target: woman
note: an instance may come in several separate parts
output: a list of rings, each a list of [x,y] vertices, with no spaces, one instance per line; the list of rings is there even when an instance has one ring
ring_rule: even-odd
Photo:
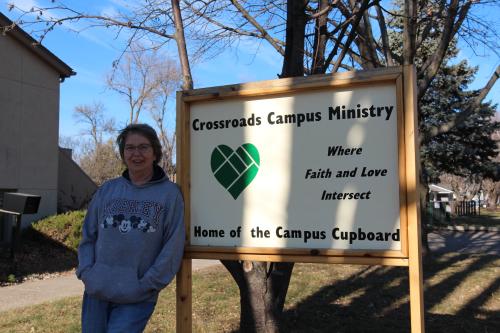
[[[183,251],[185,235],[183,220],[184,203],[178,187],[170,181],[158,164],[161,159],[161,145],[153,128],[145,124],[131,124],[121,131],[117,139],[120,155],[127,168],[122,176],[104,183],[95,194],[89,206],[82,230],[82,239],[78,249],[79,264],[76,273],[85,285],[82,309],[82,332],[142,332],[154,309],[159,291],[169,284],[179,269]]]

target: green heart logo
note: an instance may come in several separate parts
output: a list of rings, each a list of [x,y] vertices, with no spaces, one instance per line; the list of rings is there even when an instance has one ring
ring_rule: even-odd
[[[258,150],[253,144],[246,143],[238,147],[234,152],[232,148],[225,145],[220,145],[215,148],[211,155],[211,168],[214,175],[218,181],[231,195],[235,200],[247,186],[251,183],[258,173],[260,164],[260,158]]]

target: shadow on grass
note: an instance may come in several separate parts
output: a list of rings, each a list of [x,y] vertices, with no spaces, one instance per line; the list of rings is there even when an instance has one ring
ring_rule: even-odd
[[[282,332],[410,332],[410,324],[408,296],[409,292],[407,268],[373,266],[362,270],[349,278],[324,287],[284,313]],[[498,310],[482,309],[500,287],[500,277],[493,278],[481,293],[474,296],[462,285],[475,272],[491,265],[496,265],[492,262],[497,260],[499,256],[473,256],[462,254],[432,258],[424,263],[425,295],[425,312],[426,332],[479,332],[496,332],[500,326],[500,314]],[[458,310],[452,309],[458,301]],[[465,264],[459,263],[466,260]],[[456,270],[450,269],[456,266]],[[460,295],[456,295],[458,289]]]
[[[481,210],[481,212],[479,215],[471,216],[460,216],[451,218],[451,224],[462,225],[474,225],[490,227],[500,227],[500,217],[497,213],[495,214],[489,213],[491,212]]]
[[[31,228],[27,228],[22,234],[13,261],[10,257],[10,248],[2,247],[0,254],[0,286],[8,283],[25,281],[27,277],[37,275],[42,275],[70,270],[77,266],[77,255],[75,251]]]
[[[497,255],[500,253],[500,234],[493,232],[485,232],[481,231],[477,232],[471,231],[464,231],[466,232],[456,231],[443,230],[439,231],[434,231],[429,234],[432,252],[436,254],[442,254],[450,252],[471,253],[475,253]]]

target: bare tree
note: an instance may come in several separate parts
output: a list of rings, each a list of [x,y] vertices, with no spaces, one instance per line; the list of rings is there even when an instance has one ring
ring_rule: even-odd
[[[83,143],[82,152],[77,161],[80,166],[95,183],[100,186],[107,180],[118,177],[122,172],[124,168],[123,164],[117,151],[116,150],[114,142],[111,138],[100,143],[98,146],[94,146],[89,142]]]
[[[255,38],[268,43],[283,57],[283,69],[280,77],[297,76],[335,72],[344,69],[369,69],[388,66],[414,64],[417,69],[418,100],[424,96],[447,56],[448,49],[459,37],[470,43],[480,43],[490,48],[491,52],[498,55],[497,32],[471,12],[471,7],[481,5],[481,1],[427,1],[405,0],[403,4],[389,10],[379,1],[362,0],[348,1],[335,0],[331,1],[198,1],[184,1],[204,24],[193,24],[197,29],[198,39],[210,44],[228,45],[244,38]],[[240,286],[241,304],[241,327],[242,331],[275,332],[277,328],[293,265],[287,263],[223,262]],[[436,126],[425,139],[429,140],[458,126],[474,112],[480,112],[478,106],[499,77],[500,66],[471,105],[451,119],[445,126]],[[432,43],[431,52],[422,52]],[[250,308],[247,304],[257,304]],[[198,18],[191,17],[194,23]]]
[[[119,176],[123,168],[120,157],[115,148],[113,140],[104,138],[108,134],[113,134],[115,130],[114,119],[106,119],[104,115],[104,106],[99,101],[91,105],[81,105],[76,107],[74,111],[74,117],[82,123],[84,127],[81,133],[84,137],[90,137],[86,142],[84,139],[80,141],[79,149],[79,156],[77,161],[82,168],[96,184],[100,185],[110,179]]]
[[[168,130],[176,126],[168,126],[167,122],[169,106],[168,102],[173,93],[180,87],[181,77],[180,70],[176,63],[156,49],[148,49],[136,43],[130,47],[130,51],[125,53],[122,60],[113,69],[107,80],[108,87],[120,94],[127,101],[129,108],[130,123],[138,123],[142,111],[148,111],[155,123],[163,149],[163,155],[161,165],[170,177],[176,172],[173,158],[175,143],[175,132]]]
[[[59,139],[59,147],[67,149],[69,149],[72,151],[71,156],[75,161],[78,160],[80,152],[79,150],[81,142],[79,138],[71,136],[60,136]]]
[[[184,25],[182,21],[180,4],[178,0],[140,0],[136,2],[127,3],[124,7],[111,13],[99,13],[82,11],[72,8],[57,0],[53,0],[51,6],[34,6],[30,8],[23,8],[12,3],[7,6],[9,10],[16,10],[21,13],[17,21],[10,26],[0,28],[3,31],[11,29],[16,25],[21,25],[37,38],[41,44],[47,35],[57,27],[62,26],[77,33],[90,28],[103,28],[116,32],[116,37],[125,34],[127,41],[123,49],[124,53],[133,45],[141,41],[147,40],[150,48],[158,49],[172,41],[177,44],[179,60],[181,66],[183,81],[183,89],[193,89],[193,84],[184,32]],[[80,21],[85,22],[84,27],[79,28],[72,24]],[[118,58],[115,63],[120,63]]]
[[[415,64],[417,68],[418,84],[418,99],[422,98],[441,67],[451,43],[458,38],[472,46],[482,45],[490,50],[494,55],[499,56],[498,33],[493,22],[484,21],[473,9],[480,6],[498,6],[498,2],[469,0],[425,1],[410,0],[400,1],[400,7],[387,9],[382,2],[375,0],[357,0],[353,1],[331,0],[302,2],[233,0],[185,0],[186,5],[196,16],[188,16],[194,31],[190,34],[207,45],[231,45],[243,38],[255,38],[266,42],[284,57],[284,65],[295,71],[301,66],[305,70],[296,72],[297,75],[335,72],[342,69],[366,69],[407,64]],[[477,96],[475,104],[455,117],[446,124],[436,127],[425,140],[446,132],[459,125],[473,112],[477,112],[477,106],[485,97],[500,75],[499,66]],[[424,57],[419,57],[428,46],[431,40],[434,49]],[[294,46],[285,53],[285,46],[291,42]],[[399,32],[391,35],[390,30]]]
[[[174,176],[176,172],[175,164],[173,159],[176,145],[175,123],[173,126],[167,126],[168,106],[168,102],[176,90],[178,90],[181,84],[181,74],[177,65],[169,59],[165,59],[156,69],[156,73],[159,77],[158,81],[159,85],[155,91],[155,96],[148,105],[148,109],[159,133],[159,138],[162,145],[163,155],[161,163],[161,167],[165,170],[170,177]]]
[[[162,68],[157,68],[161,65],[161,61],[157,55],[156,51],[147,50],[139,44],[134,44],[130,46],[129,51],[125,53],[119,62],[115,62],[115,66],[111,72],[107,77],[106,82],[108,87],[122,96],[126,100],[128,105],[129,119],[128,123],[137,123],[141,113],[151,102],[157,95],[156,91],[159,87],[163,79]]]
[[[104,105],[100,102],[95,102],[90,105],[80,105],[75,107],[74,112],[74,118],[85,125],[84,129],[81,132],[82,135],[90,136],[95,147],[103,142],[103,135],[113,133],[115,130],[115,126],[114,119],[105,119],[104,112]]]
[[[498,181],[494,181],[490,179],[485,179],[487,180],[483,180],[482,187],[483,190],[485,195],[485,199],[487,204],[487,208],[490,209],[496,209],[500,199],[500,182]]]
[[[173,91],[172,87],[166,83],[161,86],[159,91],[160,95],[156,100],[156,102],[150,110],[151,116],[155,122],[163,152],[162,160],[160,165],[171,178],[176,174],[176,168],[173,160],[176,144],[176,134],[173,129],[170,134],[166,125],[167,107],[167,102]]]
[[[468,200],[472,200],[472,198],[478,194],[482,187],[481,180],[473,177],[466,177],[449,174],[443,174],[440,178],[443,183],[451,187],[456,196],[458,201]]]

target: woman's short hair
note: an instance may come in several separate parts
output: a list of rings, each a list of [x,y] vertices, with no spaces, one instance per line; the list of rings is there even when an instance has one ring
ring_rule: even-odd
[[[138,134],[146,138],[150,143],[153,149],[155,157],[155,164],[157,164],[161,161],[162,157],[162,148],[158,137],[156,132],[150,125],[144,124],[131,124],[121,130],[116,140],[119,148],[119,152],[123,161],[124,159],[124,152],[126,139],[129,134]]]

